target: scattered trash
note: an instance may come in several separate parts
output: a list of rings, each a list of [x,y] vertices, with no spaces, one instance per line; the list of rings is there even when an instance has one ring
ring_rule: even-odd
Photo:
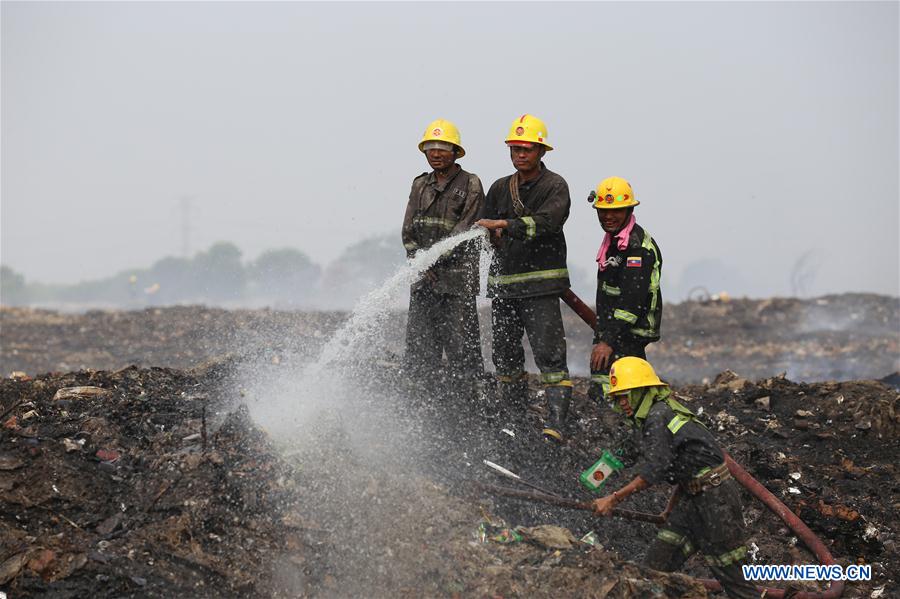
[[[96,451],[95,456],[103,462],[114,462],[120,458],[119,452],[112,450],[101,449]]]
[[[517,530],[528,540],[533,541],[545,547],[553,549],[568,549],[578,542],[569,529],[552,525],[540,525],[532,527],[519,527]]]
[[[723,431],[727,428],[731,427],[735,425],[739,422],[736,417],[728,413],[723,410],[719,412],[715,415],[715,420],[718,424],[717,431]]]
[[[579,479],[583,487],[592,492],[596,493],[600,492],[610,476],[624,467],[623,463],[607,450],[603,450],[600,459],[587,469],[581,473]]]
[[[109,390],[94,386],[77,386],[77,387],[59,388],[53,398],[54,401],[65,400],[85,399],[99,397],[109,394]]]
[[[508,527],[497,529],[493,527],[487,532],[489,540],[490,540],[496,543],[507,544],[519,542],[523,540],[522,535],[514,529]]]
[[[69,453],[81,450],[87,440],[83,439],[74,440],[67,438],[63,438],[62,441],[66,452]]]
[[[514,438],[515,436],[515,432],[509,429],[505,428],[500,431]]]
[[[758,560],[758,554],[760,550],[759,546],[754,542],[749,543],[748,553],[754,562]]]

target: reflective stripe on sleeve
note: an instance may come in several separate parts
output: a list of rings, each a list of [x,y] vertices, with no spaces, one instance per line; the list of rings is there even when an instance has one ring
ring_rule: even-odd
[[[673,435],[677,433],[684,424],[691,420],[691,418],[680,414],[676,414],[670,421],[667,426]]]
[[[610,296],[621,296],[621,288],[609,285],[604,281],[601,286],[602,292]]]
[[[526,227],[525,235],[526,239],[531,239],[535,237],[536,233],[536,224],[533,218],[534,217],[527,216],[520,218]]]
[[[616,309],[613,314],[614,318],[620,320],[633,324],[636,322],[638,317],[634,314],[628,311],[621,309]]]
[[[629,330],[634,335],[642,337],[647,337],[652,338],[657,336],[657,331],[648,329],[637,328],[633,328]]]
[[[413,224],[429,225],[436,226],[447,230],[451,230],[455,227],[457,223],[451,220],[434,217],[417,216],[413,218]]]
[[[506,275],[492,276],[488,278],[489,285],[505,285],[540,280],[544,280],[558,278],[568,278],[568,268],[556,269]]]

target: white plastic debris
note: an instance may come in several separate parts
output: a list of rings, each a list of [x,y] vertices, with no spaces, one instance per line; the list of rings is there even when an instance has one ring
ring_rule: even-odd
[[[801,494],[801,492],[799,488],[795,487],[789,487],[788,490],[789,493],[794,494]]]
[[[62,441],[66,452],[69,453],[81,450],[85,443],[85,439],[79,439],[75,441],[65,437]]]
[[[748,553],[753,561],[757,561],[757,556],[760,549],[754,542],[750,542],[749,549]]]
[[[801,478],[802,474],[799,472],[794,472],[789,474],[789,476],[794,480],[798,480]]]
[[[874,588],[871,593],[870,597],[873,599],[876,599],[883,596],[886,586],[887,585],[882,585],[882,586]]]
[[[75,387],[68,387],[58,389],[52,400],[64,400],[83,399],[102,396],[111,392],[106,389],[94,386],[79,386]]]
[[[806,410],[798,410],[794,413],[797,417],[806,418],[814,416],[814,413],[810,411]]]
[[[878,528],[873,525],[869,525],[866,529],[863,534],[863,538],[867,540],[871,539],[876,537],[878,533]]]
[[[509,429],[505,428],[500,431],[514,438],[515,436],[515,432]]]

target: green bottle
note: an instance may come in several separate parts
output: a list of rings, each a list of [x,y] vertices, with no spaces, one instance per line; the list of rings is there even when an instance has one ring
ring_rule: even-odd
[[[589,468],[580,474],[580,480],[583,486],[591,492],[599,492],[609,477],[617,471],[623,468],[623,463],[607,450],[603,450],[600,459]]]

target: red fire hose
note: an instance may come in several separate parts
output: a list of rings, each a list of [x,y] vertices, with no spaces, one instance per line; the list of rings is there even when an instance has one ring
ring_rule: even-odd
[[[755,479],[725,452],[725,460],[730,472],[735,479],[780,518],[813,553],[822,565],[832,565],[836,563],[833,557],[822,541],[814,534],[804,522],[767,489]],[[592,309],[582,302],[575,293],[569,289],[561,294],[561,299],[568,305],[593,329],[596,323],[596,315]],[[828,590],[821,592],[804,591],[792,595],[790,599],[834,599],[843,595],[844,581],[832,581]],[[780,599],[784,597],[785,589],[760,588],[760,592],[764,591],[767,598]],[[706,588],[712,591],[722,591],[721,583],[712,579],[700,579]]]

